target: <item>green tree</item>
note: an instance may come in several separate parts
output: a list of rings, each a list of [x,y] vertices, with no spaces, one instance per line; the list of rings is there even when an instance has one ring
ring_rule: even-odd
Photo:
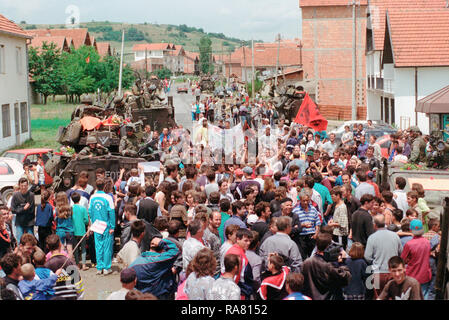
[[[75,96],[79,99],[82,94],[95,92],[98,88],[97,81],[100,81],[103,74],[100,61],[100,57],[93,47],[89,46],[82,46],[78,49],[74,50],[70,53],[64,52],[62,56],[62,74],[63,74],[65,94],[72,97]]]
[[[162,68],[164,69],[160,69],[153,72],[154,76],[155,74],[159,79],[163,79],[167,78],[168,79],[172,76],[172,72],[168,69],[166,68]]]
[[[209,36],[203,36],[200,40],[199,46],[200,58],[200,71],[205,74],[210,73],[211,75],[214,71],[214,67],[212,61],[212,42]]]
[[[41,48],[29,47],[29,70],[33,78],[36,91],[44,96],[44,104],[46,104],[49,95],[55,95],[61,93],[63,89],[63,82],[61,70],[61,53],[54,43],[50,43],[44,42]]]

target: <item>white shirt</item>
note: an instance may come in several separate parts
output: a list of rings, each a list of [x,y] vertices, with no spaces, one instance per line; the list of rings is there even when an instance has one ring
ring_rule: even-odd
[[[128,289],[122,288],[121,289],[112,293],[108,296],[106,300],[125,300],[126,295],[129,291]]]
[[[189,237],[183,244],[182,256],[183,266],[183,271],[186,271],[188,264],[192,261],[195,256],[201,249],[206,248],[201,242],[196,239],[192,237]]]
[[[138,245],[134,240],[129,240],[118,253],[117,256],[118,257],[120,261],[122,261],[126,268],[130,265],[139,257],[141,253],[140,249]]]

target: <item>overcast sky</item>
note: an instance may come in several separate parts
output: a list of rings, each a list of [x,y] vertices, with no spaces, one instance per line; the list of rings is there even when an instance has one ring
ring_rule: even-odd
[[[25,21],[29,24],[58,24],[65,23],[72,13],[66,11],[71,4],[79,8],[80,22],[103,21],[134,23],[148,22],[162,24],[186,25],[204,29],[205,32],[221,32],[228,36],[249,40],[253,38],[268,41],[274,41],[276,34],[281,32],[282,38],[292,38],[300,36],[300,12],[298,0],[227,0],[223,1],[215,0],[112,0],[108,1],[80,0],[0,0],[0,13],[16,22]]]

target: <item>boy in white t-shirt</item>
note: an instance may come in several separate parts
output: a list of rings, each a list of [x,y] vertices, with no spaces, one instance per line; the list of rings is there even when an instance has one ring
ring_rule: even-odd
[[[398,146],[397,150],[397,155],[393,157],[393,162],[398,162],[407,163],[408,161],[408,157],[402,154],[403,150],[403,148],[402,146]]]

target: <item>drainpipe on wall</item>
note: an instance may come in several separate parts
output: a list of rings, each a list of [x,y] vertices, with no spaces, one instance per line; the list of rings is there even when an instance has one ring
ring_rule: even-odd
[[[415,68],[415,125],[418,126],[418,113],[416,112],[416,108],[418,100],[418,79],[417,74],[418,76],[418,70],[416,66]]]

